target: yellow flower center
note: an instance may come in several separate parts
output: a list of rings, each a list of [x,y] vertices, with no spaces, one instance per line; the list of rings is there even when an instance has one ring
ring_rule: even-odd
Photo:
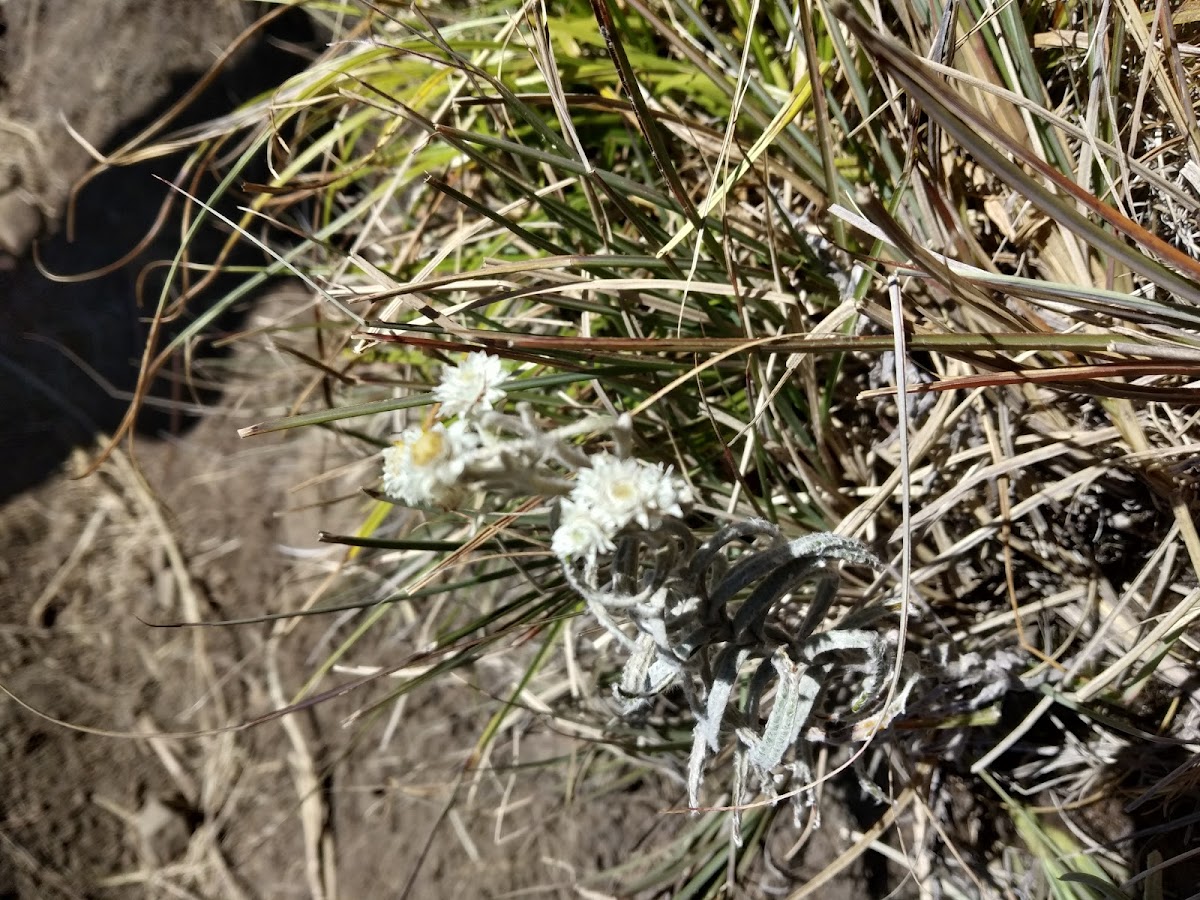
[[[443,433],[436,431],[424,431],[411,447],[411,459],[418,466],[426,466],[438,459],[442,454],[444,443]]]
[[[622,503],[627,503],[636,495],[636,487],[628,481],[617,481],[610,487],[610,496],[616,501]]]

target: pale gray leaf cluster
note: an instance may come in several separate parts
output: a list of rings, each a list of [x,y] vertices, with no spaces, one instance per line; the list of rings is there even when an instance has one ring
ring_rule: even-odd
[[[772,523],[757,518],[728,525],[700,544],[682,521],[670,517],[652,531],[630,527],[618,535],[614,552],[606,557],[565,563],[566,578],[628,657],[615,692],[621,713],[630,715],[670,688],[680,687],[696,719],[687,776],[690,806],[699,809],[705,770],[710,760],[731,746],[733,759],[732,799],[735,809],[751,800],[753,787],[770,798],[791,790],[799,817],[809,801],[812,777],[806,731],[851,735],[855,723],[882,719],[896,650],[882,605],[857,608],[832,627],[827,624],[840,584],[841,565],[878,569],[881,563],[858,541],[823,532],[788,541]],[[740,833],[735,812],[733,834]]]

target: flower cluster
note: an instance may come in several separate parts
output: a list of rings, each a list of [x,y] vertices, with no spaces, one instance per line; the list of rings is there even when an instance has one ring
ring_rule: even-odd
[[[553,536],[552,550],[563,561],[582,558],[593,564],[598,555],[614,550],[614,537],[632,522],[644,529],[656,528],[665,516],[682,518],[684,505],[692,500],[689,489],[662,464],[653,465],[636,459],[620,459],[609,452],[592,455],[590,468],[580,471],[569,497],[560,504],[561,521]]]
[[[474,453],[482,443],[478,422],[505,395],[499,384],[506,378],[500,360],[481,352],[469,354],[461,365],[446,369],[435,394],[441,405],[441,414],[443,418],[459,417],[449,424],[439,421],[427,427],[410,427],[403,432],[398,441],[383,453],[383,488],[387,494],[408,505],[417,506],[435,504],[450,507],[455,505],[463,487],[462,479]]]
[[[482,413],[490,411],[504,398],[505,393],[498,385],[506,378],[500,358],[481,352],[475,352],[468,355],[459,366],[445,368],[440,384],[434,391],[434,397],[441,405],[441,415],[447,418],[457,416],[466,419],[478,418]]]
[[[518,404],[516,416],[499,411],[506,392],[499,386],[507,377],[499,358],[479,351],[468,355],[459,365],[446,367],[433,394],[439,404],[437,421],[423,427],[409,427],[383,455],[383,487],[386,494],[407,505],[455,507],[471,489],[512,497],[533,494],[559,499],[559,523],[552,539],[552,551],[563,561],[582,559],[594,564],[600,555],[613,550],[615,537],[628,527],[654,528],[666,517],[680,517],[691,496],[685,484],[666,467],[629,457],[631,423],[627,416],[616,420],[593,418],[555,429],[545,429],[526,404]],[[610,431],[617,453],[603,451],[588,455],[576,447],[575,438],[596,431]]]
[[[460,478],[465,468],[467,454],[479,445],[478,435],[468,429],[465,421],[457,421],[448,425],[438,422],[427,428],[414,426],[406,429],[395,444],[384,451],[383,488],[386,493],[408,505],[417,506],[435,503],[452,507]]]

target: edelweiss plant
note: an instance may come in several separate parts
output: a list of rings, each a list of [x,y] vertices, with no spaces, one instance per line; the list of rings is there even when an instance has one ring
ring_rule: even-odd
[[[876,569],[880,564],[861,543],[831,534],[811,535],[788,541],[774,524],[757,518],[727,525],[697,547],[692,532],[674,516],[654,529],[628,527],[618,535],[613,552],[602,559],[562,559],[567,577],[602,624],[630,654],[615,692],[622,715],[630,715],[673,686],[680,686],[696,719],[687,777],[690,806],[699,808],[705,764],[733,738],[733,836],[740,836],[738,809],[750,799],[752,781],[768,796],[790,791],[798,820],[811,801],[808,729],[828,740],[861,740],[868,732],[854,727],[868,722],[880,728],[903,709],[907,689],[883,712],[895,648],[885,632],[874,628],[883,614],[879,607],[858,611],[832,628],[821,630],[839,588],[841,563]],[[807,608],[796,623],[788,616],[797,601],[807,601]],[[848,696],[834,686],[855,685]]]
[[[752,784],[771,798],[790,790],[798,819],[811,799],[810,735],[827,740],[861,740],[872,727],[881,727],[902,710],[910,685],[883,709],[895,653],[878,606],[856,610],[832,628],[825,625],[839,588],[841,564],[879,569],[880,563],[860,542],[828,533],[788,540],[775,525],[760,518],[731,523],[699,543],[684,518],[692,497],[687,484],[668,467],[633,458],[630,417],[590,417],[569,426],[544,431],[527,404],[518,404],[516,415],[501,413],[503,369],[499,358],[473,352],[458,367],[448,367],[433,394],[440,404],[437,422],[407,429],[384,455],[384,492],[407,505],[456,506],[470,490],[505,496],[542,495],[551,499],[552,548],[569,583],[628,658],[614,691],[620,715],[631,716],[670,689],[679,686],[696,720],[687,778],[690,806],[698,808],[706,763],[731,743],[733,758],[732,798],[735,809],[750,800]],[[612,449],[586,454],[574,441],[602,430],[612,437]],[[740,839],[739,816],[734,813],[733,834]]]

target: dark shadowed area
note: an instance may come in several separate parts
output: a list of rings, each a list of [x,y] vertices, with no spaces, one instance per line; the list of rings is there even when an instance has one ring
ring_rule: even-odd
[[[34,209],[45,233],[38,237],[36,259],[29,245],[35,233],[9,234],[9,253],[0,248],[0,404],[4,425],[0,437],[0,500],[30,486],[57,469],[72,447],[116,428],[129,405],[146,342],[149,318],[158,304],[168,266],[181,240],[183,202],[166,184],[177,177],[185,156],[177,154],[104,171],[88,181],[71,202],[64,187],[83,174],[91,161],[64,127],[68,121],[86,139],[108,149],[120,147],[173,107],[247,22],[248,4],[214,4],[211,15],[197,16],[195,3],[49,4],[31,21],[9,22],[4,58],[9,67],[3,112],[8,134],[36,139],[40,155],[34,160],[8,146],[10,175],[6,193],[0,184],[0,205],[14,222]],[[207,120],[276,85],[303,66],[302,50],[315,39],[306,17],[299,13],[277,19],[265,33],[252,41],[170,125],[171,130]],[[139,431],[150,436],[186,427],[191,401],[212,399],[212,392],[195,393],[178,368],[164,373],[151,388],[154,399],[139,419]],[[216,279],[160,337],[159,346],[211,299],[237,283],[227,276]],[[191,259],[203,263],[216,258],[227,234],[212,226],[202,230],[192,245]],[[40,41],[46,56],[61,54],[93,79],[64,83],[32,46]],[[169,52],[183,30],[208,51]],[[229,263],[258,264],[263,256],[240,243]],[[31,179],[42,163],[56,167],[31,190]],[[215,332],[236,329],[236,319],[225,319]],[[171,211],[159,228],[154,226],[167,202]],[[200,355],[213,352],[206,341],[194,349]],[[75,61],[91,52],[97,59],[84,65]],[[78,43],[83,34],[93,34],[96,42]],[[114,57],[124,64],[106,75]],[[200,180],[199,190],[212,187],[212,178]],[[37,106],[37,96],[59,114]],[[109,88],[84,95],[95,84]],[[181,292],[174,286],[168,302]]]

